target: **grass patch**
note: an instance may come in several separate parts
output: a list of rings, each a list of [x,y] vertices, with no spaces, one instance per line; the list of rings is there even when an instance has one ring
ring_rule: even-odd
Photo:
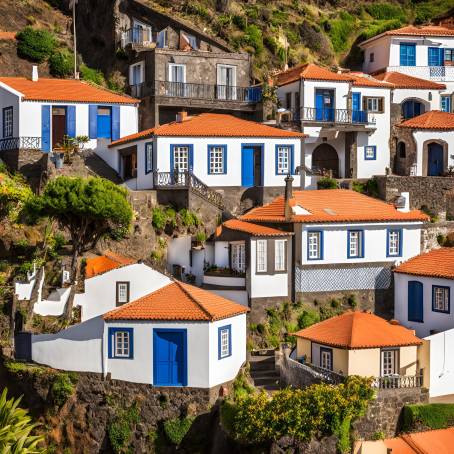
[[[324,23],[324,27],[331,40],[334,51],[338,53],[346,52],[350,46],[350,37],[356,28],[357,23],[356,19],[352,15],[345,11],[340,11],[339,18],[332,20],[326,20]]]
[[[75,393],[76,386],[78,379],[77,374],[73,373],[59,373],[54,380],[51,388],[51,392],[52,398],[55,404],[60,407],[65,404],[68,399]]]
[[[165,421],[163,425],[165,434],[169,441],[178,447],[188,432],[195,418],[189,416],[181,418],[173,418]]]
[[[421,426],[425,427],[428,429],[443,429],[454,425],[454,404],[435,404],[424,404],[406,405],[403,410],[403,431],[421,430]]]
[[[18,378],[22,378],[28,375],[28,376],[43,375],[47,373],[56,373],[50,369],[44,367],[16,361],[10,360],[5,360],[4,364],[9,373],[18,376]]]
[[[136,401],[130,407],[120,411],[109,425],[108,428],[108,434],[110,443],[113,450],[116,454],[128,452],[128,450],[135,426],[140,420],[139,407]]]

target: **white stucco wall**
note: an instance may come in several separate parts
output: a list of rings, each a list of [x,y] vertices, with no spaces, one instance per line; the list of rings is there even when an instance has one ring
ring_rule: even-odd
[[[390,48],[390,44],[391,38],[386,36],[375,40],[369,43],[365,44],[364,53],[363,71],[366,73],[372,73],[384,68],[389,65]],[[374,52],[374,60],[372,63],[370,60],[370,54]]]
[[[404,101],[413,99],[422,102],[425,108],[425,111],[434,110],[440,110],[440,93],[444,93],[445,90],[438,90],[416,89],[403,89],[397,88],[393,90],[392,102],[396,104],[402,104]]]
[[[394,280],[395,318],[407,327],[415,330],[417,336],[422,337],[429,336],[432,330],[439,332],[447,330],[454,329],[454,281],[452,280],[410,275],[399,273],[394,273]],[[408,320],[408,281],[417,281],[423,284],[424,323],[413,322]],[[450,293],[451,305],[449,314],[432,311],[432,285],[450,287]]]
[[[2,108],[13,107],[13,137],[19,137],[19,117],[20,99],[18,95],[5,88],[5,85],[0,81],[0,112],[2,112]],[[3,138],[3,115],[0,115],[0,138]]]
[[[137,263],[119,268],[85,280],[85,292],[81,294],[76,294],[75,300],[75,304],[81,306],[81,319],[84,321],[108,312],[116,307],[116,281],[123,281],[130,282],[130,301],[133,301],[171,283],[170,279],[166,276],[141,263]]]
[[[221,297],[222,297],[238,303],[246,307],[249,307],[248,299],[248,295],[246,290],[218,290],[213,289],[209,291]]]

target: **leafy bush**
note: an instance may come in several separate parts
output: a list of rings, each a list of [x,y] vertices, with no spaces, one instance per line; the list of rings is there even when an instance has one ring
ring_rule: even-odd
[[[299,316],[297,320],[298,326],[299,329],[303,329],[308,327],[320,321],[320,316],[318,312],[319,311],[311,310],[304,310]]]
[[[110,74],[108,79],[107,81],[107,85],[110,90],[117,92],[122,93],[125,91],[126,83],[126,77],[122,75],[120,71],[115,71]]]
[[[0,172],[0,217],[4,217],[6,216],[13,222],[17,221],[21,214],[22,209],[27,202],[33,195],[31,188],[26,182],[24,177],[20,174],[12,175],[5,170],[7,169],[2,169]]]
[[[254,48],[256,54],[260,54],[263,50],[263,40],[262,33],[261,29],[257,26],[252,24],[245,27],[245,33],[243,37],[243,42],[248,45]]]
[[[234,399],[237,400],[244,398],[255,392],[254,391],[254,387],[250,384],[244,371],[241,371],[235,379],[233,383]]]
[[[155,229],[159,231],[163,231],[165,229],[167,222],[167,218],[166,213],[162,207],[157,206],[152,209],[152,224]]]
[[[196,213],[185,208],[182,208],[178,213],[179,216],[181,220],[183,226],[190,228],[193,227],[197,227],[201,225],[201,221],[198,217]]]
[[[416,429],[421,430],[421,426],[425,427],[428,429],[443,429],[454,425],[454,404],[435,404],[422,404],[406,405],[403,410],[403,431],[411,431]]]
[[[335,179],[327,177],[321,177],[317,182],[317,188],[320,189],[337,189],[338,187],[337,181]]]
[[[183,418],[176,418],[170,419],[165,421],[163,427],[164,427],[164,431],[169,441],[178,447],[182,441],[189,430],[194,420],[193,417],[188,416]]]
[[[348,50],[350,43],[349,37],[355,29],[356,22],[354,17],[348,13],[343,10],[339,15],[338,19],[331,20],[324,23],[325,27],[330,38],[335,52],[338,53]]]
[[[400,5],[384,2],[372,2],[374,3],[367,4],[365,8],[368,13],[375,19],[384,20],[395,19],[399,19],[405,22],[405,13]]]
[[[132,435],[134,426],[139,423],[140,419],[139,410],[137,402],[134,402],[130,407],[119,412],[114,419],[108,426],[108,434],[111,446],[113,450],[116,454],[127,452]]]
[[[74,54],[67,49],[62,49],[50,55],[49,61],[50,71],[52,75],[59,77],[65,77],[73,74],[74,70]]]
[[[206,241],[207,237],[206,233],[203,231],[198,231],[195,236],[195,240],[200,243],[204,243]]]
[[[56,46],[56,40],[54,35],[47,30],[41,29],[36,29],[30,26],[28,26],[16,35],[17,43],[17,50],[18,54],[21,58],[25,58],[38,63],[41,63],[51,56]]]
[[[84,64],[81,64],[79,68],[80,72],[81,75],[83,80],[89,81],[97,85],[105,87],[106,85],[106,81],[104,75],[100,70],[91,68]]]
[[[67,401],[69,397],[73,395],[75,391],[75,385],[77,382],[77,376],[71,374],[65,373],[59,373],[54,380],[51,389],[52,398],[55,404],[60,407]]]

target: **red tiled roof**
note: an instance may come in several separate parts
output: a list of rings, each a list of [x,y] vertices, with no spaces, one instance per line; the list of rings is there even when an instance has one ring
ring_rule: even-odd
[[[426,221],[430,218],[420,211],[416,210],[405,212],[398,211],[392,204],[361,194],[355,191],[342,189],[318,190],[295,191],[290,202],[290,206],[298,206],[308,211],[308,215],[293,214],[290,221],[286,220],[284,214],[285,205],[283,196],[278,197],[268,204],[251,210],[239,218],[246,221],[275,222],[327,223],[352,222],[376,222],[399,221]]]
[[[423,276],[435,277],[439,278],[454,279],[454,248],[439,248],[419,255],[410,259],[396,267],[394,271],[398,273]]]
[[[295,336],[325,345],[336,347],[351,349],[358,349],[418,345],[422,344],[422,340],[415,336],[413,331],[406,328],[400,325],[389,322],[382,318],[370,313],[355,311],[357,312],[350,311],[315,324],[309,327],[299,331],[294,334]]]
[[[0,31],[0,40],[15,40],[16,34],[16,32]]]
[[[408,25],[398,29],[390,30],[375,36],[366,40],[360,44],[360,46],[384,36],[426,36],[448,36],[454,36],[454,28],[450,27],[433,25],[420,26]]]
[[[219,236],[221,232],[223,227],[233,230],[244,232],[256,236],[286,236],[293,235],[293,232],[287,232],[272,228],[243,221],[236,219],[230,219],[222,224],[216,231],[216,236]]]
[[[104,255],[92,258],[88,258],[86,261],[85,276],[87,279],[104,273],[113,269],[119,268],[123,266],[132,264],[137,262],[136,260],[119,255],[114,253],[110,251],[106,251]]]
[[[378,80],[373,76],[362,73],[351,72],[346,74],[353,79],[353,86],[369,87],[376,88],[387,88],[391,89],[394,88],[393,85],[386,81]]]
[[[132,142],[138,140],[142,140],[153,136],[157,128],[151,128],[139,132],[137,133],[125,136],[115,141],[111,142],[108,146],[110,148],[114,146],[120,145]]]
[[[411,76],[401,73],[393,71],[385,72],[374,74],[373,78],[383,81],[391,83],[395,88],[410,89],[432,89],[439,90],[447,88],[444,84],[442,84]]]
[[[454,130],[454,113],[443,112],[436,110],[432,110],[420,115],[404,121],[398,124],[397,127],[416,129],[443,130]]]
[[[145,296],[111,311],[104,315],[104,320],[177,320],[200,321],[213,321],[235,316],[248,312],[248,308],[205,290],[177,281],[155,291]]]
[[[450,454],[453,450],[452,448],[454,444],[454,427],[450,427],[445,429],[431,430],[422,432],[408,433],[392,439],[385,439],[384,442],[387,448],[392,449],[392,453],[401,454]]]
[[[0,77],[0,81],[8,86],[24,95],[24,100],[37,101],[47,101],[107,103],[108,104],[136,104],[140,102],[139,100],[128,96],[115,93],[111,91],[84,81],[71,79],[60,79],[40,78],[35,82],[30,79],[19,77]]]

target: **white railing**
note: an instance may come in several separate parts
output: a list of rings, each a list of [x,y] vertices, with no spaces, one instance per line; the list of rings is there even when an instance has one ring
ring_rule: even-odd
[[[439,81],[454,81],[454,66],[389,66],[386,71],[399,72],[411,76],[428,80]]]

